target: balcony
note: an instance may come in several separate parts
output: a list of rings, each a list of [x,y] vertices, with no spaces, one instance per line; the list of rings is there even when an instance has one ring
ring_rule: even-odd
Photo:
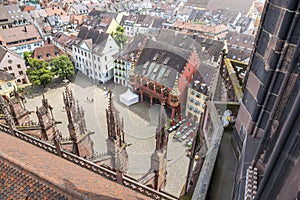
[[[151,90],[149,87],[145,86],[141,86],[140,85],[139,90],[144,92],[151,96],[152,96],[160,100],[161,101],[162,101],[166,102],[168,98],[163,96],[163,94],[160,94],[155,91],[156,90]]]

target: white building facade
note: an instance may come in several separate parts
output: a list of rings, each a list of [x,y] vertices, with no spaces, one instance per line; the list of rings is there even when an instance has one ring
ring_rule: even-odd
[[[74,57],[73,58],[75,62],[75,69],[78,70],[87,76],[96,83],[98,84],[104,83],[113,78],[114,59],[113,56],[115,54],[119,51],[119,47],[112,37],[108,34],[103,32],[98,36],[103,39],[102,41],[90,39],[85,39],[78,42],[72,45],[72,49]]]

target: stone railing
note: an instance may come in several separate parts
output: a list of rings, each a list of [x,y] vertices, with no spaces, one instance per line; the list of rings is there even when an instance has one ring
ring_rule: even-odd
[[[129,188],[145,195],[151,198],[151,199],[160,200],[174,200],[179,199],[167,193],[165,193],[161,191],[157,191],[151,188],[141,184],[131,178],[127,177],[128,176],[123,176],[122,183],[125,187]]]
[[[63,158],[75,164],[85,168],[108,179],[112,181],[117,181],[117,174],[113,171],[102,166],[98,165],[83,158],[77,156],[64,150],[61,150],[62,159]],[[177,199],[177,198],[167,193],[155,190],[139,183],[136,180],[125,175],[122,175],[122,184],[126,187],[143,194],[153,199],[162,200],[173,200]],[[17,130],[14,130],[14,134],[11,133],[10,128],[6,125],[0,124],[0,131],[14,136],[22,140],[34,145],[47,151],[52,154],[59,155],[58,151],[57,151],[56,147],[46,142],[40,140],[34,137]]]
[[[155,176],[154,170],[150,170],[152,171],[149,171],[141,177],[142,178],[137,179],[137,183],[138,182],[142,184],[146,183],[146,182]]]
[[[43,149],[51,153],[56,154],[58,153],[55,147],[46,142],[45,142],[34,137],[26,134],[20,131],[16,130],[15,129],[14,134],[12,134],[9,127],[5,125],[1,124],[0,125],[0,131],[13,135],[16,137],[21,139],[25,141]]]
[[[196,184],[196,187],[193,194],[192,199],[193,200],[205,200],[209,187],[212,176],[219,149],[220,144],[224,129],[223,128],[218,112],[214,103],[215,102],[207,102],[207,111],[206,115],[210,115],[210,120],[206,121],[212,129],[210,144],[208,148],[204,162]]]
[[[95,161],[105,159],[107,159],[111,157],[111,155],[110,155],[106,152],[98,153],[97,151],[96,153],[92,155],[87,157],[86,159],[90,161]]]

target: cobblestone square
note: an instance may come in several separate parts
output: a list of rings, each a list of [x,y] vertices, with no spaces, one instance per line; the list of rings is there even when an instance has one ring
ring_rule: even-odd
[[[155,103],[151,108],[148,102],[138,103],[129,107],[120,103],[119,99],[119,95],[126,92],[127,88],[112,84],[105,85],[106,91],[103,85],[97,86],[88,81],[86,78],[79,74],[74,80],[68,84],[57,83],[52,89],[38,90],[34,89],[32,94],[26,96],[27,101],[26,106],[28,110],[35,111],[36,106],[41,106],[42,92],[53,107],[53,111],[55,119],[62,122],[58,127],[64,137],[68,135],[67,126],[67,117],[64,109],[62,93],[66,85],[72,89],[75,98],[83,108],[85,112],[85,116],[88,129],[93,132],[92,138],[94,145],[95,152],[106,152],[106,147],[107,129],[105,111],[108,105],[107,90],[113,90],[113,96],[114,104],[120,113],[120,118],[124,118],[125,139],[127,143],[133,144],[127,148],[129,156],[129,165],[128,174],[135,178],[139,178],[150,169],[150,157],[154,150],[155,146],[155,132],[158,121],[158,116],[160,105]],[[186,148],[183,143],[172,141],[173,132],[169,135],[168,154],[168,170],[166,191],[178,197],[184,184],[188,165],[188,159],[185,155]],[[30,115],[34,121],[37,121],[35,114]]]

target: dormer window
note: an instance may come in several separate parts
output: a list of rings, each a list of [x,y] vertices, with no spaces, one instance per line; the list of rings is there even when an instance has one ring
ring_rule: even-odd
[[[51,57],[50,53],[47,53],[46,55],[48,58]]]
[[[55,56],[58,56],[59,54],[59,52],[57,51],[55,51]]]

